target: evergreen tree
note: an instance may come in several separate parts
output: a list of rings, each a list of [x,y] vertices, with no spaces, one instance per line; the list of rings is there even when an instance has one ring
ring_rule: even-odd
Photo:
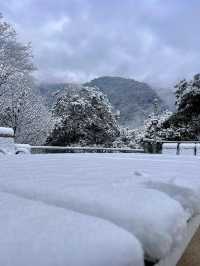
[[[200,74],[196,74],[191,81],[182,80],[175,86],[176,90],[176,103],[177,111],[167,120],[163,124],[162,129],[171,130],[173,133],[169,139],[172,140],[200,140]]]
[[[53,116],[55,123],[54,127],[47,140],[47,144],[54,145],[62,146],[71,145],[80,145],[84,146],[89,145],[99,145],[110,146],[119,134],[119,127],[117,123],[114,115],[112,112],[112,108],[106,96],[96,88],[86,87],[77,87],[68,91],[58,99],[53,109]]]

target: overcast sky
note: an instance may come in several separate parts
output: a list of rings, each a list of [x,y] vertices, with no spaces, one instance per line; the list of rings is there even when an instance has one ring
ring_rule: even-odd
[[[1,0],[0,9],[6,20],[14,24],[21,40],[32,42],[33,51],[35,63],[38,69],[37,76],[40,80],[51,82],[70,81],[81,82],[103,75],[114,75],[134,78],[141,81],[145,81],[163,87],[170,86],[179,79],[185,77],[189,78],[194,74],[200,71],[200,36],[199,32],[200,18],[200,0],[194,0],[5,0]]]

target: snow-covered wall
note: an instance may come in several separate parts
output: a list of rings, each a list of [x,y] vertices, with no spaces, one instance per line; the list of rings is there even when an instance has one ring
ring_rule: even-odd
[[[0,154],[13,154],[15,153],[14,138],[14,132],[12,128],[10,128],[0,127]]]

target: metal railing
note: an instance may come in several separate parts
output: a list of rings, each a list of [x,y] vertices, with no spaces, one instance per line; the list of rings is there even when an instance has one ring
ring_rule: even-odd
[[[182,150],[193,150],[193,154],[196,155],[197,155],[199,149],[199,154],[200,152],[200,141],[171,141],[156,139],[156,142],[154,139],[150,139],[146,138],[144,140],[143,138],[143,143],[144,149],[146,153],[162,153],[163,151],[163,145],[166,144],[176,144],[176,147],[167,147],[164,149],[174,150],[172,149],[176,150],[176,154],[179,155],[180,155]],[[194,147],[189,146],[181,147],[182,144],[190,144]],[[199,143],[199,147],[197,146]]]
[[[41,154],[41,153],[45,154],[50,153],[144,153],[144,150],[142,149],[138,149],[120,148],[112,148],[94,147],[69,147],[51,146],[31,146],[31,153],[36,154]]]

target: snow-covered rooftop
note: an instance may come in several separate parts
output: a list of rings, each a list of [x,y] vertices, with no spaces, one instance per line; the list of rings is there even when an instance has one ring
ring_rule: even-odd
[[[49,266],[48,262],[52,260],[53,265],[87,266],[104,265],[143,265],[143,251],[147,259],[158,260],[167,256],[171,250],[182,242],[187,225],[187,221],[192,217],[200,213],[200,202],[199,157],[184,156],[133,154],[57,154],[55,155],[33,155],[8,158],[4,156],[0,158],[1,169],[0,174],[0,195],[1,213],[0,225],[2,229],[1,245],[7,239],[4,249],[0,250],[0,265],[6,265],[11,266],[16,260],[21,266],[29,264],[26,259],[31,259],[31,265]],[[17,258],[18,252],[25,255]],[[3,264],[6,260],[10,260],[10,264]]]

